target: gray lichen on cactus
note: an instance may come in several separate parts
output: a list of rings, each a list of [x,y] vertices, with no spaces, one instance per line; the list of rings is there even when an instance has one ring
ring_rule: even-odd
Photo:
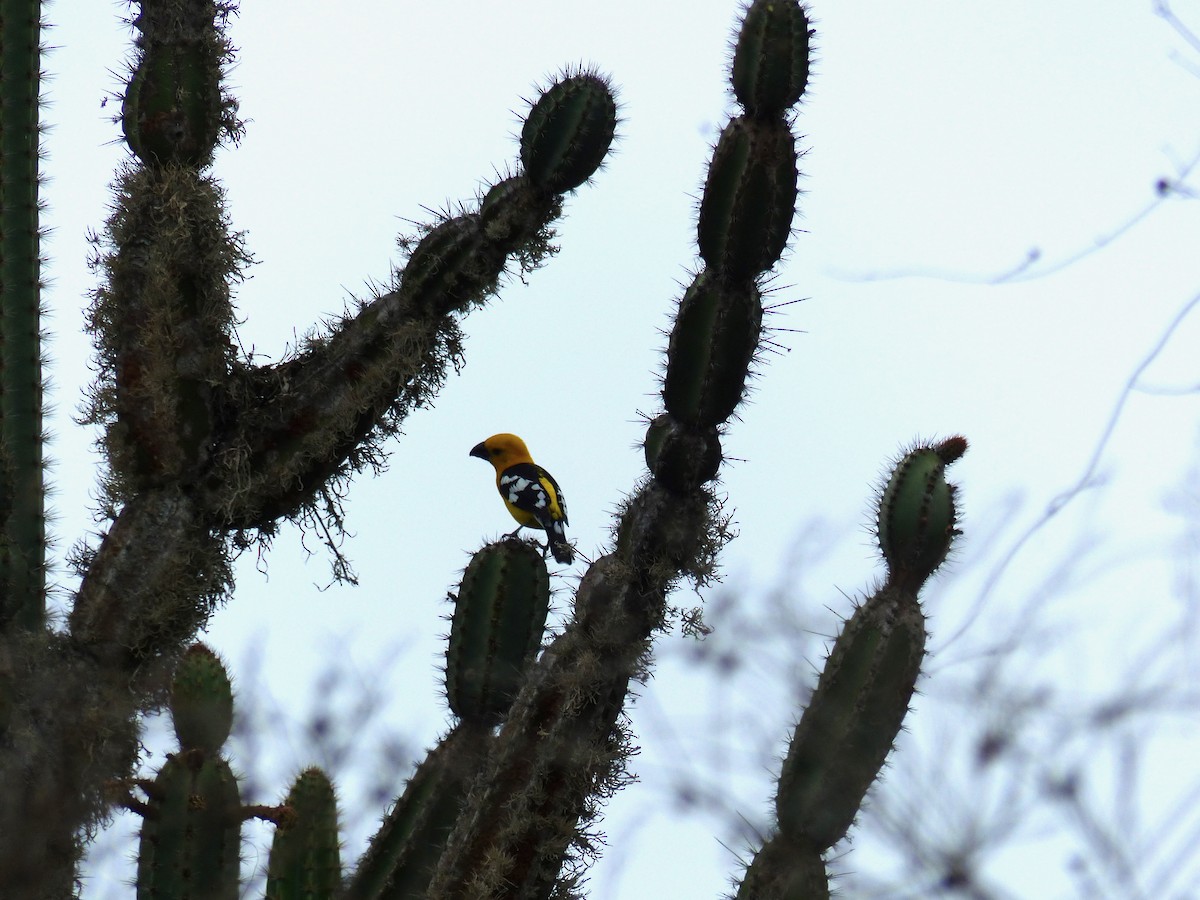
[[[132,23],[138,32],[136,61],[132,64],[122,105],[121,124],[128,145],[144,164],[163,166],[176,163],[191,167],[207,166],[222,135],[237,136],[242,127],[236,116],[236,103],[222,88],[223,67],[231,60],[232,50],[221,27],[214,28],[214,21],[223,20],[233,11],[231,6],[211,0],[160,0],[144,4]]]

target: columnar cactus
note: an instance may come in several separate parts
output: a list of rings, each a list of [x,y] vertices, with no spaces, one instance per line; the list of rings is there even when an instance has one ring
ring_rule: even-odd
[[[40,4],[7,0],[0,9],[0,103],[5,120],[0,133],[0,381],[0,628],[37,632],[45,619],[45,533],[42,446],[43,388],[41,365],[41,292],[38,164],[41,129],[38,116],[41,67]],[[0,697],[4,696],[5,667],[0,660]]]
[[[99,275],[88,322],[98,353],[89,420],[102,428],[108,464],[103,508],[111,520],[98,545],[77,554],[81,582],[64,631],[44,630],[36,174],[38,4],[2,0],[3,82],[0,386],[0,784],[0,896],[68,896],[84,840],[118,799],[144,816],[137,882],[142,896],[237,896],[239,822],[255,814],[278,823],[266,884],[268,897],[544,898],[572,892],[601,802],[621,785],[631,742],[622,717],[632,683],[646,674],[654,635],[670,622],[669,592],[685,577],[704,585],[728,536],[714,489],[723,458],[721,440],[740,404],[762,343],[762,286],[789,242],[797,198],[798,158],[791,123],[807,85],[811,34],[808,15],[796,0],[755,0],[744,9],[729,76],[741,112],[726,124],[714,149],[698,211],[697,243],[702,264],[678,304],[666,351],[661,411],[647,423],[646,473],[618,514],[610,546],[585,570],[561,633],[542,647],[551,584],[542,553],[516,538],[486,546],[472,559],[459,586],[447,653],[445,690],[457,723],[420,764],[352,873],[341,873],[334,787],[318,769],[301,773],[282,807],[245,806],[223,751],[233,713],[228,677],[210,650],[187,646],[231,588],[230,552],[273,535],[280,519],[319,514],[340,522],[336,501],[350,475],[376,463],[410,411],[428,402],[465,351],[458,321],[491,300],[511,259],[526,273],[545,261],[564,194],[585,185],[607,156],[620,120],[609,81],[594,70],[568,69],[531,103],[520,132],[519,166],[485,190],[478,204],[424,227],[392,284],[275,365],[256,365],[235,348],[232,291],[247,258],[240,235],[230,231],[223,190],[209,171],[215,148],[242,128],[222,79],[233,54],[223,28],[234,7],[215,0],[143,0],[133,22],[138,34],[119,121],[132,157],[117,176],[112,216],[96,250]],[[742,897],[826,896],[823,853],[846,833],[901,724],[923,656],[924,622],[916,594],[956,535],[954,494],[943,472],[966,448],[954,438],[910,451],[882,492],[877,533],[890,571],[888,582],[845,624],[790,748],[778,785],[778,834],[761,849],[742,886]],[[152,780],[135,781],[140,716],[168,695],[180,746]]]

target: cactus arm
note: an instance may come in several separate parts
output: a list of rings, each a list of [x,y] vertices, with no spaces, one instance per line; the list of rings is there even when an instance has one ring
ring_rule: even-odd
[[[41,372],[39,182],[38,170],[41,9],[37,0],[4,0],[0,5],[0,107],[4,119],[0,132],[0,629],[7,630],[11,623],[26,631],[40,630],[45,620],[45,541],[43,438],[43,385]]]
[[[394,289],[365,304],[355,315],[335,324],[329,336],[313,339],[304,355],[276,366],[248,371],[236,426],[218,454],[231,465],[210,479],[213,489],[206,501],[224,528],[268,528],[277,517],[294,515],[329,478],[346,474],[378,456],[378,438],[396,433],[408,412],[429,402],[441,386],[448,368],[461,362],[462,338],[455,320],[493,296],[508,259],[515,256],[527,268],[549,252],[550,223],[561,213],[563,194],[578,187],[596,171],[611,145],[617,122],[617,108],[608,82],[591,71],[568,74],[545,91],[529,112],[520,147],[524,171],[500,181],[486,192],[477,210],[448,218],[427,230],[413,249]]]

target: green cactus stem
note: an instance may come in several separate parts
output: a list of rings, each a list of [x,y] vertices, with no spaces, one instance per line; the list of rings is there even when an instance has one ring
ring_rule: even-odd
[[[149,799],[144,811],[138,854],[137,900],[194,897],[209,900],[236,900],[239,894],[239,859],[242,815],[237,784],[227,762],[195,749],[170,755],[152,784],[145,788]]]
[[[184,655],[177,668],[172,682],[169,706],[175,733],[182,749],[198,749],[210,755],[216,755],[225,743],[232,729],[233,713],[233,696],[229,677],[219,658],[204,644],[194,644]]]
[[[667,351],[667,369],[664,380],[663,397],[667,412],[679,421],[701,429],[712,428],[726,421],[743,398],[745,383],[761,332],[762,307],[760,294],[754,284],[744,284],[736,287],[717,281],[704,271],[695,276],[679,304]]]
[[[140,4],[141,12],[133,21],[139,32],[138,45],[140,52],[131,72],[122,107],[122,128],[128,144],[143,164],[161,167],[173,163],[199,169],[209,164],[223,130],[231,130],[232,105],[223,98],[221,87],[222,68],[229,54],[213,0],[156,0]]]
[[[963,455],[968,447],[965,438],[955,436],[933,446],[919,445],[904,454],[894,467],[890,477],[880,492],[877,520],[878,541],[889,570],[889,582],[914,594],[945,559],[957,531],[956,488],[945,480],[945,468]]]
[[[792,840],[806,840],[823,852],[843,837],[853,822],[868,788],[874,783],[906,715],[925,650],[925,618],[914,595],[885,587],[859,606],[844,627],[826,661],[816,689],[794,733],[780,776],[776,804],[780,832]]]
[[[664,413],[656,417],[648,426],[644,442],[644,452],[647,468],[659,483],[674,493],[685,495],[700,488],[704,484],[715,479],[723,458],[718,432],[715,426],[693,429],[679,423],[669,414]]]
[[[39,216],[39,178],[40,4],[29,0],[2,0],[0,7],[0,103],[5,123],[0,132],[0,631],[13,625],[27,631],[39,631],[45,624],[45,530],[43,442],[43,395],[40,312],[41,272]]]
[[[593,71],[583,71],[568,76],[552,85],[531,108],[521,132],[521,158],[527,177],[542,191],[561,193],[572,190],[584,183],[601,164],[613,140],[618,122],[617,109],[612,87],[607,78]]]
[[[793,840],[777,832],[756,854],[739,887],[735,900],[826,900],[830,897],[829,880],[822,852],[805,839]]]
[[[778,118],[801,99],[808,82],[812,31],[809,27],[806,9],[795,3],[783,3],[776,0],[754,0],[746,10],[742,26],[735,45],[731,79],[735,96],[750,115],[761,119]]]
[[[341,872],[337,803],[332,783],[321,769],[312,766],[299,774],[286,798],[285,807],[289,812],[276,828],[269,857],[265,900],[331,900],[340,894]]]
[[[763,120],[743,116],[733,119],[723,130],[714,152],[702,198],[697,229],[698,244],[701,256],[717,278],[728,283],[741,283],[772,267],[780,258],[788,240],[796,204],[798,175],[795,142],[787,122],[781,119]]]
[[[348,885],[345,900],[423,900],[437,864],[451,832],[459,818],[470,787],[479,773],[493,740],[490,727],[462,722],[443,738],[419,766],[371,842]]]
[[[460,582],[446,655],[446,693],[451,710],[463,720],[480,724],[497,724],[506,714],[542,639],[550,600],[549,577],[544,556],[529,544],[515,537],[485,546],[474,554]]]

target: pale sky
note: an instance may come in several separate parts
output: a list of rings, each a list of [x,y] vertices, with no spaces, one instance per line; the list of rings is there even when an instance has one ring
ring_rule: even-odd
[[[952,844],[969,830],[946,797],[972,789],[972,741],[991,710],[964,700],[965,685],[990,668],[989,646],[1015,632],[1028,639],[997,673],[1007,690],[1051,688],[1067,708],[1130,683],[1196,684],[1192,609],[1197,541],[1198,315],[1185,318],[1140,382],[1172,393],[1132,392],[1094,472],[1104,487],[1080,495],[1021,548],[994,584],[988,576],[1054,499],[1081,479],[1126,382],[1200,286],[1198,177],[1159,204],[1153,187],[1200,155],[1200,54],[1155,14],[1153,2],[882,3],[814,3],[818,50],[811,91],[795,122],[805,151],[798,230],[773,285],[782,308],[770,321],[788,352],[770,358],[728,434],[722,485],[740,533],[722,558],[734,604],[709,603],[715,647],[735,632],[731,610],[758,614],[764,643],[733,642],[754,664],[725,684],[685,662],[693,647],[676,634],[660,641],[661,669],[631,713],[644,750],[633,768],[644,779],[614,800],[605,827],[613,846],[593,870],[592,897],[718,897],[737,868],[735,811],[761,825],[774,771],[823,643],[773,625],[763,598],[781,583],[793,619],[824,635],[880,573],[865,529],[874,483],[889,458],[914,438],[964,433],[972,449],[950,472],[962,488],[965,536],[955,560],[927,590],[934,656],[877,805],[885,811],[937,795],[902,815]],[[435,4],[248,1],[230,31],[241,55],[231,78],[249,128],[240,147],[219,152],[214,172],[227,185],[230,214],[259,263],[238,291],[242,344],[269,359],[400,261],[394,238],[433,210],[470,199],[514,160],[522,101],[561,67],[584,61],[610,74],[621,91],[622,135],[605,170],[567,202],[557,259],[465,321],[467,366],[444,387],[435,408],[412,415],[382,477],[359,476],[350,492],[347,545],[361,584],[329,588],[329,555],[289,527],[263,559],[240,560],[236,594],[205,636],[244,685],[252,677],[280,729],[257,761],[232,760],[269,780],[249,802],[274,802],[313,753],[302,727],[319,675],[340,664],[388,700],[382,728],[427,747],[449,721],[437,687],[449,591],[474,548],[510,529],[487,468],[466,453],[494,431],[519,432],[568,495],[573,540],[588,559],[607,551],[613,509],[642,473],[640,413],[655,414],[667,318],[695,261],[693,213],[711,144],[731,109],[724,69],[737,3]],[[48,151],[53,397],[59,554],[90,528],[96,476],[88,432],[70,423],[90,374],[81,313],[91,286],[85,232],[102,228],[113,169],[125,152],[112,117],[128,40],[115,3],[53,5]],[[1067,865],[1073,846],[1031,813],[985,870],[992,897],[1083,897]],[[1169,804],[1194,783],[1195,715],[1142,741],[1149,777],[1133,791],[1145,832],[1170,827]],[[721,786],[725,814],[683,814],[669,801],[672,776],[691,771],[702,784]],[[364,810],[352,775],[333,772],[347,805],[344,864],[353,863],[382,807]],[[890,871],[885,829],[868,819],[843,867],[882,878]],[[108,839],[120,854],[89,871],[88,897],[125,896],[128,821]],[[1106,752],[1080,755],[1095,795],[1115,795],[1122,769]],[[1187,897],[1199,884],[1194,853],[1172,882],[1141,882],[1146,897]],[[967,798],[993,825],[1014,803],[999,787]],[[1154,209],[1117,240],[1061,270],[1036,278],[1116,232],[1154,203]],[[932,886],[907,880],[910,891],[849,889],[850,896],[935,896]],[[1037,250],[1041,261],[1002,285],[990,284]],[[561,608],[583,562],[556,580]],[[1139,853],[1150,872],[1166,837]],[[1179,4],[1199,29],[1200,8]],[[1040,723],[1047,746],[1065,747]]]

